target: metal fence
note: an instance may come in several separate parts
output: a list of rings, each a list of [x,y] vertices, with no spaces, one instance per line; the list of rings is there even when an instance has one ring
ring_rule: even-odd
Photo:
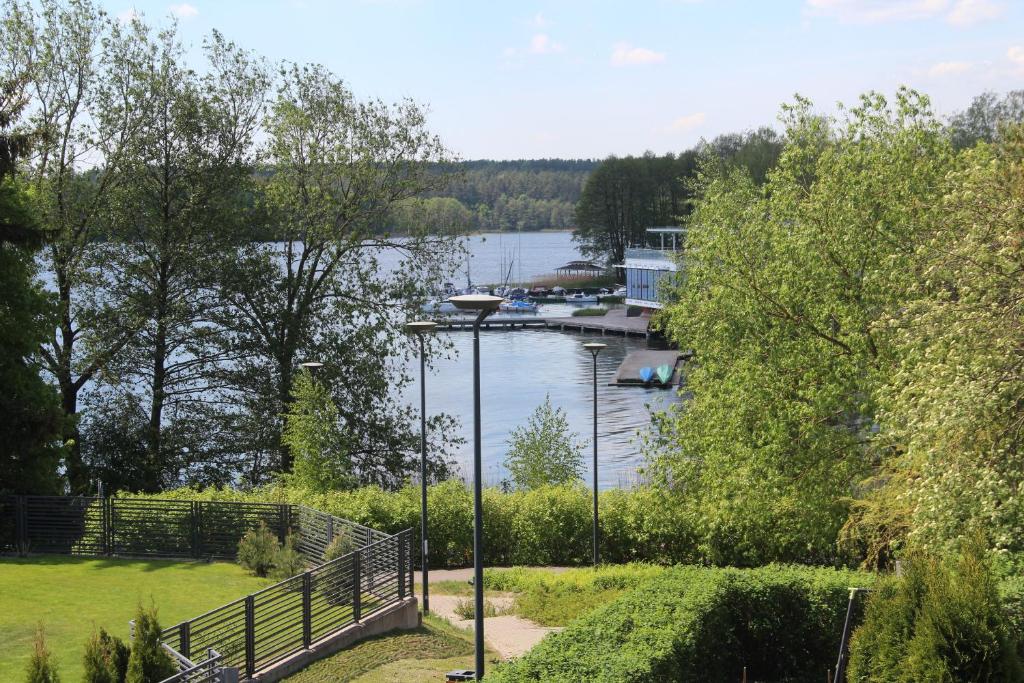
[[[345,537],[348,548],[354,549],[388,538],[387,534],[308,507],[289,504],[118,498],[40,496],[0,496],[0,553],[46,553],[84,555],[110,555],[179,558],[234,559],[241,536],[263,523],[282,540],[289,531],[297,534],[297,548],[310,562],[319,563],[327,546],[336,538]]]
[[[251,678],[255,672],[310,646],[315,641],[412,595],[413,586],[411,529],[392,536],[387,536],[355,551],[257,592],[165,629],[162,633],[162,642],[188,660],[193,652],[213,650],[220,654],[219,666],[237,668],[244,678]]]

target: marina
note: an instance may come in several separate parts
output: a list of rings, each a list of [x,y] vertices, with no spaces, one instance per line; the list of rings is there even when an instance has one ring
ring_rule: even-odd
[[[538,315],[495,316],[484,320],[481,324],[481,329],[516,329],[533,328],[596,333],[603,336],[610,334],[650,339],[652,335],[649,316],[628,316],[625,309],[612,309],[602,316],[547,317]],[[439,329],[449,331],[472,330],[474,322],[472,318],[441,317],[435,320]]]

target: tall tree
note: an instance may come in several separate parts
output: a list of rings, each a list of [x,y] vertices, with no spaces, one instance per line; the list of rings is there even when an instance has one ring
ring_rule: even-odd
[[[130,486],[151,492],[179,479],[193,463],[216,459],[194,435],[207,433],[222,416],[224,366],[231,360],[231,348],[221,340],[222,329],[213,322],[221,302],[214,285],[220,265],[234,257],[237,230],[244,212],[245,191],[252,181],[253,139],[261,120],[270,76],[262,63],[215,33],[204,43],[208,69],[202,77],[183,66],[184,54],[173,27],[160,33],[147,46],[150,58],[140,76],[140,125],[124,151],[117,173],[119,178],[109,193],[111,242],[97,246],[109,285],[102,291],[105,297],[130,303],[139,327],[122,351],[106,365],[107,385],[94,402],[109,402],[109,391],[127,392],[124,402],[138,401],[145,411],[145,458],[134,469],[142,477]]]
[[[47,325],[52,323],[50,301],[34,281],[35,269],[33,255],[40,245],[43,236],[31,214],[28,198],[15,179],[15,163],[26,154],[32,141],[32,135],[17,125],[26,104],[23,74],[7,71],[0,82],[0,388],[0,487],[0,492],[39,493],[57,493],[62,489],[58,474],[62,420],[56,394],[41,378],[35,361],[37,346],[47,338]]]
[[[427,164],[446,161],[448,151],[427,129],[423,111],[411,101],[389,106],[376,101],[359,102],[342,82],[320,66],[283,68],[278,93],[267,120],[269,175],[262,189],[262,211],[282,239],[278,243],[245,245],[224,277],[223,297],[228,306],[222,324],[232,331],[232,346],[241,356],[230,379],[244,409],[239,416],[241,429],[253,437],[245,449],[254,456],[248,475],[253,480],[292,469],[292,453],[281,441],[281,416],[287,411],[298,363],[312,358],[327,364],[318,380],[330,387],[349,437],[355,475],[364,481],[395,486],[414,463],[416,438],[409,428],[413,416],[397,403],[397,390],[408,382],[396,360],[382,356],[381,348],[411,351],[401,327],[423,299],[424,289],[453,268],[461,247],[452,237],[415,232],[396,241],[372,230],[395,204],[438,186],[445,178],[429,173]],[[382,268],[379,259],[386,251],[399,255],[400,266],[390,273]]]
[[[684,256],[687,266],[677,303],[665,311],[666,329],[681,347],[696,349],[698,359],[686,377],[693,398],[659,421],[663,440],[656,467],[664,483],[685,496],[707,560],[735,564],[757,564],[773,560],[831,562],[839,560],[835,542],[848,513],[853,486],[879,462],[871,439],[879,424],[875,390],[892,369],[891,344],[874,326],[884,311],[898,309],[913,276],[913,247],[941,204],[942,179],[951,168],[952,151],[924,96],[900,89],[893,104],[876,94],[867,95],[837,123],[816,116],[802,99],[786,110],[786,145],[777,168],[760,188],[745,170],[711,165],[702,185]]]
[[[980,142],[992,142],[999,139],[1002,128],[1012,124],[1024,122],[1024,89],[1007,92],[1001,99],[996,93],[986,92],[976,96],[966,110],[955,114],[950,118],[949,128],[954,146],[959,149],[970,147]]]
[[[139,23],[122,26],[112,21],[91,0],[43,0],[37,5],[17,0],[7,0],[2,14],[4,63],[15,65],[26,74],[31,106],[27,116],[40,135],[24,170],[41,227],[50,236],[44,251],[44,266],[56,291],[57,331],[40,349],[46,368],[59,387],[70,445],[65,464],[72,492],[87,490],[90,477],[82,461],[77,419],[80,393],[134,336],[137,323],[129,307],[108,297],[93,297],[94,307],[81,298],[86,291],[97,292],[105,281],[91,258],[99,226],[109,221],[107,199],[121,176],[116,172],[138,128],[139,76],[146,59],[144,36],[138,36]]]

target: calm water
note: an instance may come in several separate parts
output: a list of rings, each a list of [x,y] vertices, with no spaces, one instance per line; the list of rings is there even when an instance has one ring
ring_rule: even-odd
[[[482,451],[485,482],[492,485],[507,477],[503,463],[511,430],[525,423],[535,408],[549,395],[554,406],[564,409],[571,428],[585,442],[585,478],[589,482],[592,476],[592,357],[581,345],[588,341],[601,341],[609,345],[598,357],[598,404],[599,487],[607,489],[628,481],[642,462],[638,433],[649,428],[651,411],[677,399],[673,391],[608,386],[623,358],[632,350],[645,348],[646,340],[613,336],[605,337],[541,329],[495,330],[481,332]],[[550,273],[568,261],[582,258],[567,232],[510,234],[482,234],[468,239],[470,269],[474,283],[503,282],[502,255],[506,272],[513,257],[512,281],[525,281]],[[455,456],[464,474],[471,475],[473,446],[472,363],[472,333],[465,331],[448,334],[455,348],[454,360],[438,360],[427,376],[427,413],[448,413],[460,421],[460,435],[467,441]],[[413,358],[409,369],[416,381],[408,389],[404,399],[419,406],[418,360]],[[569,316],[573,306],[566,305],[542,305],[540,316]],[[465,271],[452,276],[456,286],[465,286]]]
[[[672,390],[607,386],[627,352],[645,347],[645,340],[538,329],[520,329],[508,331],[481,331],[481,384],[482,452],[485,483],[495,484],[507,475],[502,465],[510,431],[526,422],[532,412],[549,395],[553,406],[564,408],[571,429],[587,442],[585,458],[586,481],[591,481],[593,412],[592,356],[581,345],[588,341],[600,341],[609,345],[598,357],[598,405],[599,488],[614,487],[628,480],[642,461],[637,433],[650,427],[650,406],[657,409],[677,399]],[[427,414],[446,412],[461,421],[460,435],[467,440],[456,456],[464,474],[471,476],[473,445],[472,333],[468,331],[449,333],[459,355],[453,360],[439,360],[427,376]],[[413,359],[415,383],[409,387],[406,399],[419,405],[418,361]]]

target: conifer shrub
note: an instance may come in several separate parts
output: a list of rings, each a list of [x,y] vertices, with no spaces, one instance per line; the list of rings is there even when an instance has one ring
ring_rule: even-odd
[[[340,534],[336,535],[326,548],[323,555],[323,562],[326,563],[353,552],[358,548],[358,544],[347,531],[342,531]]]
[[[278,548],[274,557],[270,576],[277,581],[282,581],[306,571],[306,560],[295,547],[294,535],[290,532],[285,538],[285,542]]]
[[[852,638],[847,681],[887,681],[911,683],[917,681],[1021,681],[1024,677],[1019,652],[1018,636],[1014,631],[981,543],[971,542],[962,554],[950,561],[917,554],[906,561],[904,574],[881,581],[869,599],[864,621]]]
[[[104,629],[100,628],[98,632],[94,631],[87,642],[84,657],[84,683],[124,683],[126,677],[130,653],[130,649],[122,640],[107,633]]]
[[[261,522],[259,528],[249,530],[239,541],[237,559],[240,565],[258,577],[266,577],[273,568],[279,554],[279,544],[276,535],[269,529],[265,523]]]
[[[33,652],[28,664],[26,680],[27,683],[59,683],[60,679],[55,666],[52,661],[52,656],[46,645],[44,631],[41,623],[37,628],[34,639]]]
[[[160,627],[155,606],[146,609],[140,604],[137,609],[134,621],[134,635],[125,678],[126,683],[156,683],[177,673],[177,666],[168,653],[160,646]]]

